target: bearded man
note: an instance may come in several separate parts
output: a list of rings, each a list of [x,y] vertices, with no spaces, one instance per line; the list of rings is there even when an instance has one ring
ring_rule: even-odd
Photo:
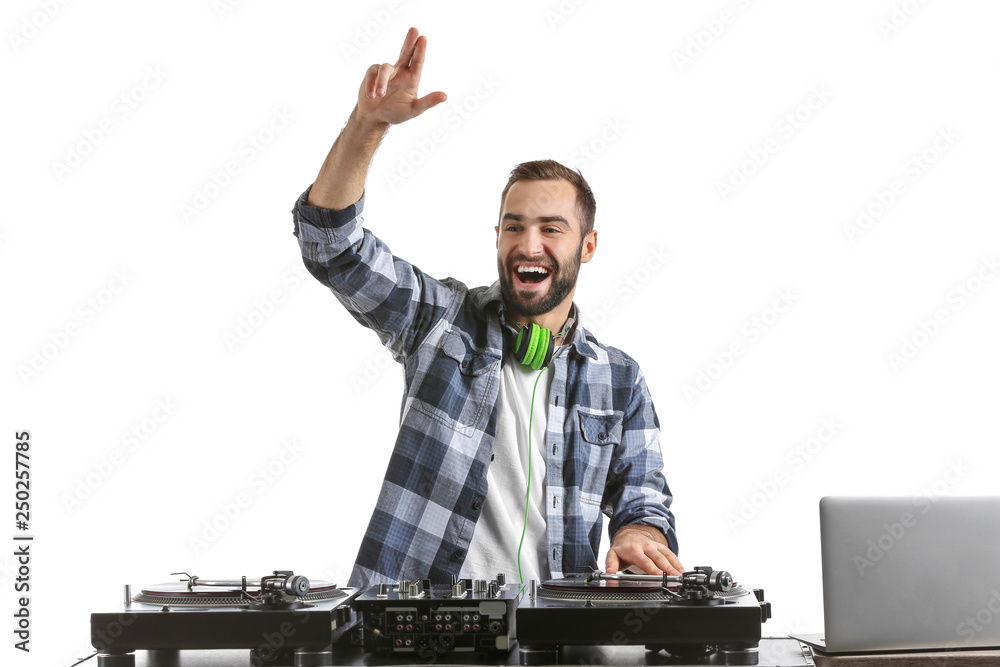
[[[658,420],[642,373],[633,358],[600,342],[582,326],[574,297],[579,268],[593,258],[597,245],[594,195],[581,174],[549,159],[515,166],[502,193],[496,236],[498,279],[493,285],[471,288],[454,279],[436,280],[394,254],[363,225],[365,181],[374,153],[390,125],[405,122],[447,99],[442,91],[416,96],[428,40],[411,27],[395,64],[371,65],[362,81],[356,106],[313,183],[298,199],[293,210],[294,231],[310,274],[329,287],[356,320],[375,331],[404,369],[405,385],[399,432],[379,495],[348,585],[361,588],[402,579],[449,583],[452,576],[486,579],[500,573],[525,583],[596,569],[603,527],[602,512],[608,515],[610,544],[604,567],[610,573],[629,567],[653,574],[681,574],[670,492],[663,474]]]

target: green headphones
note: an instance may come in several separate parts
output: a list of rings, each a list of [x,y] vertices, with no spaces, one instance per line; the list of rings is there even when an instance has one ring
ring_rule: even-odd
[[[522,327],[518,334],[513,353],[516,360],[522,364],[537,370],[547,366],[551,360],[553,347],[555,347],[551,331],[532,323],[526,327]]]
[[[535,370],[539,370],[549,365],[555,349],[555,338],[565,337],[569,332],[576,318],[570,317],[561,332],[557,335],[553,335],[551,331],[534,323],[527,325],[519,324],[519,330],[513,352],[515,360]]]

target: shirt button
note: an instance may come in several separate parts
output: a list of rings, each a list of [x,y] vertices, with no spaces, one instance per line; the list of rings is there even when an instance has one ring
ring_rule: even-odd
[[[607,438],[607,433],[601,432],[598,436],[599,439],[603,441],[604,440]]]
[[[473,504],[473,509],[475,510],[479,510],[481,507],[481,502],[479,501],[475,501]]]
[[[455,560],[460,559],[465,555],[465,551],[462,549],[458,549],[454,552],[453,556]]]
[[[463,369],[467,369],[469,364],[470,363],[466,360],[463,360],[461,363],[461,368]]]

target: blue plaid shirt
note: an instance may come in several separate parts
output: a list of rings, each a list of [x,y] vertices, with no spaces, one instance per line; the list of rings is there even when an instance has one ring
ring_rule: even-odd
[[[374,331],[404,369],[406,391],[401,408],[400,428],[381,489],[348,585],[363,588],[384,581],[428,579],[446,583],[461,570],[487,491],[486,475],[495,441],[501,366],[513,341],[499,321],[504,306],[498,284],[471,289],[453,278],[434,279],[399,257],[362,225],[364,198],[344,209],[332,210],[307,205],[309,187],[292,208],[294,228],[307,270],[334,293],[355,319]],[[618,349],[601,344],[578,323],[566,344],[570,349],[553,359],[546,439],[546,526],[550,569],[554,577],[597,567],[603,512],[610,516],[610,534],[627,524],[642,523],[661,529],[675,554],[678,548],[670,505],[672,498],[663,474],[658,421],[643,375],[635,361]]]

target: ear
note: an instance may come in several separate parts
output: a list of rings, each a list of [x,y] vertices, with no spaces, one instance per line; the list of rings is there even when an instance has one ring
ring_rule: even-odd
[[[587,263],[592,259],[597,247],[597,230],[593,230],[584,237],[581,254],[581,263]]]
[[[497,236],[496,241],[496,245],[497,251],[499,248],[499,225],[496,225],[494,228]]]

